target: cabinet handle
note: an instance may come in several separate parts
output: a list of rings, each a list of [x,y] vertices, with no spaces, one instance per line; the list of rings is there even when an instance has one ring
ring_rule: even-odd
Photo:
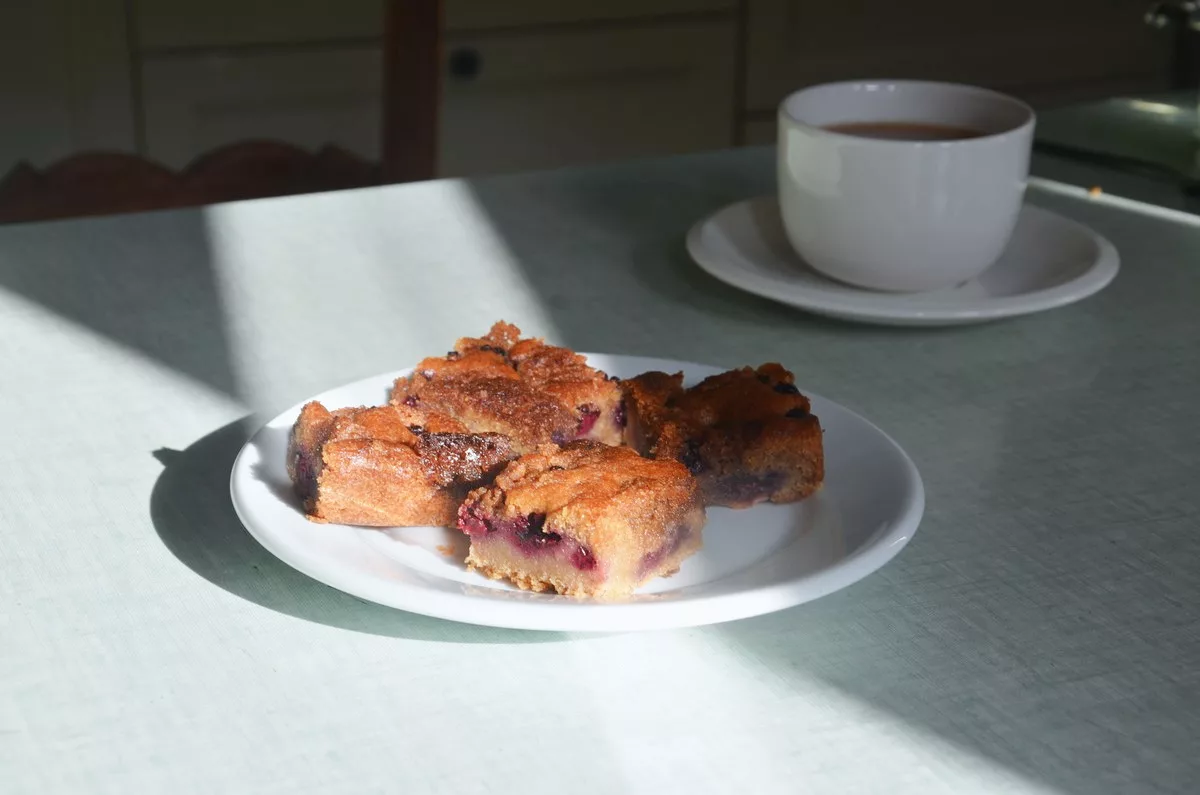
[[[452,77],[459,80],[471,80],[478,76],[482,66],[482,60],[478,51],[472,48],[460,48],[452,51],[449,57],[449,72]]]

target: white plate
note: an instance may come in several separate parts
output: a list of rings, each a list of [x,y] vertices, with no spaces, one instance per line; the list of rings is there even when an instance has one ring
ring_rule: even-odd
[[[1111,243],[1083,225],[1038,207],[1024,205],[1011,241],[999,260],[979,277],[951,289],[915,294],[875,292],[839,283],[817,273],[801,260],[786,239],[775,197],[764,197],[730,205],[692,228],[687,237],[688,252],[707,273],[737,288],[815,313],[843,319],[891,325],[950,325],[982,322],[1059,307],[1093,295],[1111,282],[1119,268],[1119,255]]]
[[[626,603],[592,603],[549,594],[532,594],[465,570],[466,538],[457,531],[434,527],[377,529],[311,523],[304,518],[285,471],[287,435],[300,409],[300,404],[270,421],[247,442],[234,463],[231,479],[232,503],[245,526],[264,547],[286,563],[317,580],[364,599],[416,613],[470,623],[511,628],[568,631],[629,631],[710,624],[771,612],[809,601],[850,585],[884,565],[910,540],[925,508],[921,478],[908,456],[884,433],[849,410],[807,392],[826,433],[826,485],[816,496],[795,505],[763,505],[748,510],[710,509],[702,551],[687,560],[675,576],[651,582]],[[706,366],[650,358],[588,354],[589,363],[611,374],[626,378],[648,370],[683,371],[689,384],[719,371]],[[330,408],[384,403],[393,380],[407,371],[370,377],[314,397]]]

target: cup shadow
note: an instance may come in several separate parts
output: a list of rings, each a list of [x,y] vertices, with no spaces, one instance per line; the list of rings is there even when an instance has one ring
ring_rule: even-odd
[[[165,467],[152,489],[149,508],[152,522],[162,542],[179,561],[205,579],[228,592],[266,608],[307,621],[357,632],[413,640],[458,643],[543,643],[575,639],[566,633],[513,630],[476,626],[427,617],[368,602],[325,585],[285,565],[261,546],[244,528],[234,510],[229,493],[229,477],[233,461],[253,430],[247,417],[217,429],[182,450],[162,448],[152,453]]]

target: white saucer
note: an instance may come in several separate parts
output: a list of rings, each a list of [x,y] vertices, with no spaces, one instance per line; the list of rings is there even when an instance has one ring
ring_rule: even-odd
[[[1106,287],[1119,270],[1119,254],[1109,241],[1082,225],[1040,208],[1025,204],[1011,241],[1000,259],[980,277],[953,288],[930,293],[902,294],[875,292],[839,283],[817,273],[800,259],[786,240],[775,197],[764,197],[730,205],[692,228],[687,237],[688,252],[706,272],[734,287],[812,312],[832,317],[890,325],[948,325],[974,323],[1040,311],[1079,301]]]
[[[304,518],[285,471],[287,436],[301,406],[297,405],[272,420],[248,441],[234,462],[230,491],[236,512],[252,535],[271,553],[306,575],[363,599],[425,615],[482,625],[526,629],[570,631],[629,631],[710,624],[771,612],[806,602],[848,586],[880,568],[902,549],[916,530],[924,510],[924,491],[919,474],[908,456],[883,432],[851,411],[806,392],[825,431],[826,481],[819,494],[795,505],[761,505],[748,510],[709,509],[702,550],[687,560],[675,576],[650,582],[628,602],[604,604],[523,591],[466,570],[466,538],[458,531],[432,527],[375,529],[311,523]],[[614,376],[629,377],[648,370],[683,371],[689,384],[718,371],[714,368],[669,360],[591,354],[588,362]],[[315,396],[329,408],[383,403],[398,372],[379,375]]]

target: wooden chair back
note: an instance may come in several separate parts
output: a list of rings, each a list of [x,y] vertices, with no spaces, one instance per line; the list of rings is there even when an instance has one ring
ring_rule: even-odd
[[[383,70],[381,163],[372,163],[332,144],[314,152],[277,140],[238,141],[201,155],[179,172],[137,155],[113,152],[83,152],[39,169],[23,161],[0,180],[0,223],[6,223],[165,209],[227,201],[352,188],[433,178],[436,170],[442,23],[441,0],[386,0],[383,24]]]

